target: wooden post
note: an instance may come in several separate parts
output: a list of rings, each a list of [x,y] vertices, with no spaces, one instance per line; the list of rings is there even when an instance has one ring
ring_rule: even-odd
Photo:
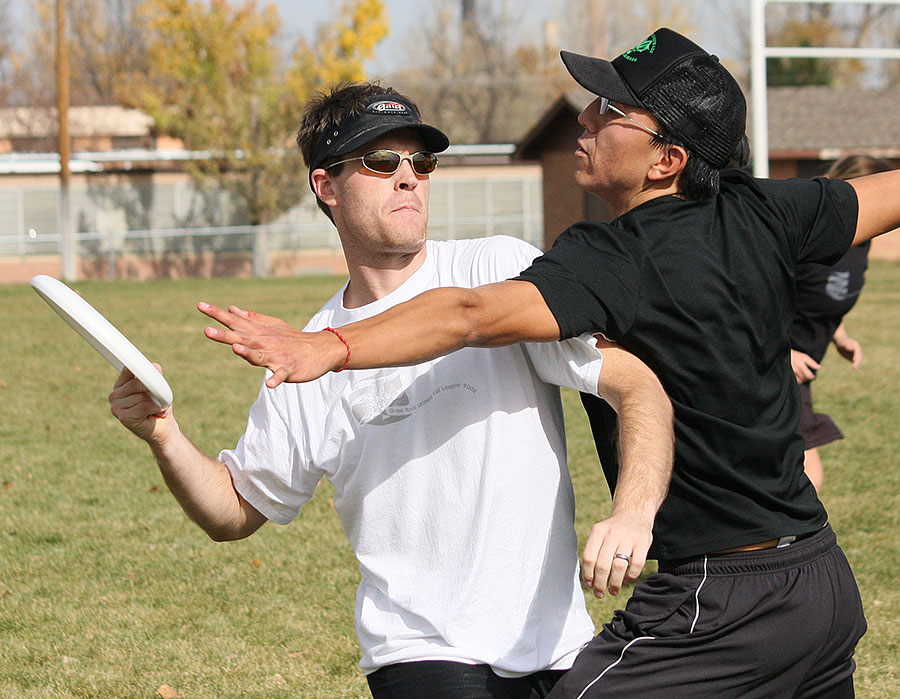
[[[74,234],[71,223],[70,184],[70,173],[69,162],[71,153],[68,120],[69,92],[69,72],[65,12],[65,0],[56,0],[57,22],[56,51],[58,122],[58,149],[60,165],[59,230],[61,237],[62,274],[64,279],[73,281],[77,279],[77,254]]]

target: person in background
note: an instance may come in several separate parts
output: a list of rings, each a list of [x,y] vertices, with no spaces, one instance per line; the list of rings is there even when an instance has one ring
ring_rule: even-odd
[[[421,365],[366,371],[339,371],[353,359],[337,327],[372,316],[427,290],[444,285],[474,286],[515,276],[541,252],[510,236],[454,241],[427,241],[430,176],[449,140],[440,130],[422,123],[411,99],[375,82],[340,86],[308,103],[296,140],[309,167],[309,185],[338,231],[349,272],[348,282],[317,313],[306,329],[330,334],[345,349],[341,368],[319,383],[263,385],[239,443],[213,459],[199,452],[177,426],[171,407],[160,414],[140,384],[125,370],[109,398],[113,415],[150,445],[168,485],[188,515],[217,541],[248,537],[268,520],[285,525],[297,516],[323,477],[335,487],[334,505],[357,559],[361,575],[355,614],[363,670],[374,698],[384,699],[537,699],[546,695],[594,632],[580,585],[573,488],[567,467],[564,424],[558,384],[604,397],[619,411],[622,485],[609,516],[596,524],[585,546],[595,594],[614,593],[641,573],[650,544],[653,520],[672,474],[672,408],[655,375],[629,352],[591,336],[562,343],[517,345],[500,350],[471,349]],[[298,601],[303,602],[303,582],[297,581]]]
[[[824,475],[818,447],[843,438],[843,434],[828,414],[814,412],[811,391],[811,386],[830,343],[834,345],[839,354],[850,362],[854,371],[860,367],[863,355],[861,344],[848,335],[844,325],[844,317],[853,307],[862,292],[870,242],[853,247],[837,262],[831,265],[812,263],[799,265],[796,274],[797,296],[797,312],[789,332],[791,348],[791,364],[801,392],[801,409],[799,430],[804,442],[804,470],[817,492],[821,490]],[[832,164],[826,175],[830,178],[847,180],[866,175],[895,169],[889,161],[872,156],[860,154],[847,156]]]

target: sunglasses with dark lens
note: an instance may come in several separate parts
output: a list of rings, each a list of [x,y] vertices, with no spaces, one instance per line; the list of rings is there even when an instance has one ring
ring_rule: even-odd
[[[373,172],[380,174],[392,174],[396,172],[404,160],[409,160],[416,174],[425,175],[432,173],[437,168],[438,158],[433,152],[422,151],[409,155],[403,155],[395,151],[384,149],[377,149],[360,156],[344,159],[328,165],[328,169],[340,164],[352,161],[361,160],[364,167]]]

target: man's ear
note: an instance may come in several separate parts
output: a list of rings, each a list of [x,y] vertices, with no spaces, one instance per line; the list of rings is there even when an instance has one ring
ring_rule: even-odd
[[[335,205],[336,199],[331,176],[324,168],[316,168],[310,174],[310,181],[317,197],[326,205],[330,207]]]
[[[659,150],[659,155],[657,160],[650,168],[648,172],[648,178],[653,181],[662,181],[668,179],[677,177],[684,169],[687,163],[688,155],[684,148],[680,146],[671,144],[663,146]]]

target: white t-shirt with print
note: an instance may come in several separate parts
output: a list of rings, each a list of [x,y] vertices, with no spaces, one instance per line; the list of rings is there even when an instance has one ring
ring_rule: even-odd
[[[335,372],[311,383],[262,387],[238,446],[218,455],[230,470],[237,491],[268,519],[284,525],[294,519],[323,476],[335,486],[334,504],[359,563],[362,578],[356,600],[356,625],[362,652],[360,666],[367,674],[387,664],[418,660],[450,660],[491,665],[499,675],[514,676],[546,669],[567,669],[594,631],[579,582],[573,489],[567,469],[563,417],[558,389],[537,378],[596,394],[601,362],[600,352],[583,339],[486,349],[468,348],[415,367]],[[307,330],[341,326],[376,314],[429,289],[444,286],[470,287],[514,277],[541,252],[514,238],[499,236],[486,239],[428,242],[425,262],[398,290],[362,308],[342,308],[342,289],[309,322]]]

